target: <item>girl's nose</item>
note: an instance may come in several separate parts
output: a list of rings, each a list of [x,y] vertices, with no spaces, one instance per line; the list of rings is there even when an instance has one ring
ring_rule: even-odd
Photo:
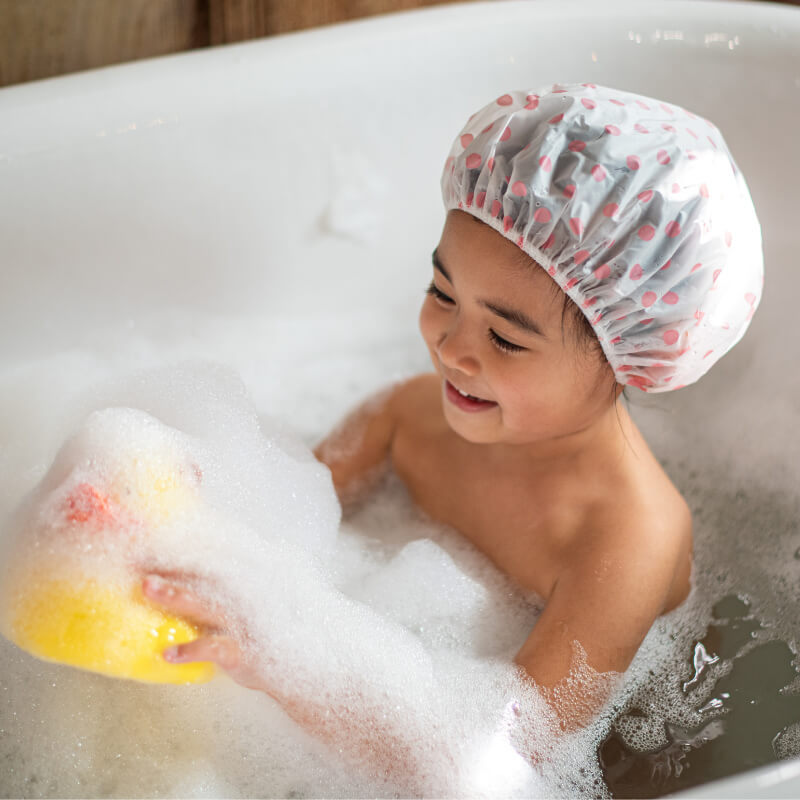
[[[480,370],[480,363],[475,355],[474,344],[461,325],[455,323],[441,334],[437,342],[436,351],[441,362],[444,366],[454,370],[458,370],[467,375],[473,376],[478,374]]]

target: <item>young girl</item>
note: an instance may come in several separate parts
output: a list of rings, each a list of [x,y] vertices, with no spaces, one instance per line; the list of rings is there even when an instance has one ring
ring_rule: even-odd
[[[648,392],[670,391],[693,383],[742,337],[759,302],[763,280],[760,229],[746,185],[717,130],[710,122],[676,106],[588,83],[504,94],[473,115],[454,142],[441,179],[447,218],[432,260],[432,279],[419,317],[434,370],[387,389],[358,408],[315,449],[316,456],[328,466],[345,510],[361,497],[387,458],[415,501],[431,518],[457,529],[521,586],[542,596],[547,605],[514,659],[550,700],[564,730],[587,724],[606,697],[571,676],[577,644],[595,673],[624,672],[655,619],[679,605],[691,591],[692,521],[689,507],[653,455],[619,398],[626,385]],[[276,693],[265,670],[247,662],[222,613],[209,608],[182,583],[153,576],[144,582],[148,598],[205,626],[208,636],[164,653],[169,661],[210,660],[219,664],[241,683],[274,694],[300,724],[341,747],[348,731],[330,727],[319,699]],[[571,680],[572,703],[567,707],[557,689]]]

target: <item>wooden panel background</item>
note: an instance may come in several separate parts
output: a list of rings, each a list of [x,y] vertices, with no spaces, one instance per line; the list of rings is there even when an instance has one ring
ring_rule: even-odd
[[[229,43],[367,16],[451,2],[456,0],[0,0],[0,86],[211,45]]]
[[[368,16],[442,4],[456,0],[210,0],[209,7],[211,44],[216,44],[287,32]]]
[[[0,86],[141,58],[170,53],[208,44],[207,4],[201,0],[0,0]]]
[[[367,16],[451,2],[456,0],[0,0],[0,86],[96,67],[212,45],[234,42]],[[800,0],[782,0],[799,6]]]

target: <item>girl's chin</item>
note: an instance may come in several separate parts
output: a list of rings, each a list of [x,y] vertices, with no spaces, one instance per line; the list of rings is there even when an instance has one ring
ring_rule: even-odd
[[[497,443],[501,441],[494,426],[488,425],[476,419],[469,418],[465,419],[463,414],[459,414],[457,418],[455,413],[449,413],[445,410],[445,418],[451,430],[461,438],[471,443],[478,444],[486,444]]]

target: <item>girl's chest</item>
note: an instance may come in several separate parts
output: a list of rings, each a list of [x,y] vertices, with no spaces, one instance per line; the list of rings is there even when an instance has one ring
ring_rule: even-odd
[[[447,436],[398,435],[392,446],[393,469],[403,481],[416,504],[431,518],[456,529],[494,562],[496,566],[522,586],[547,600],[558,577],[575,518],[575,508],[564,508],[558,488],[551,482],[538,486],[531,476],[508,470],[493,469],[477,457],[474,449],[449,441]]]

